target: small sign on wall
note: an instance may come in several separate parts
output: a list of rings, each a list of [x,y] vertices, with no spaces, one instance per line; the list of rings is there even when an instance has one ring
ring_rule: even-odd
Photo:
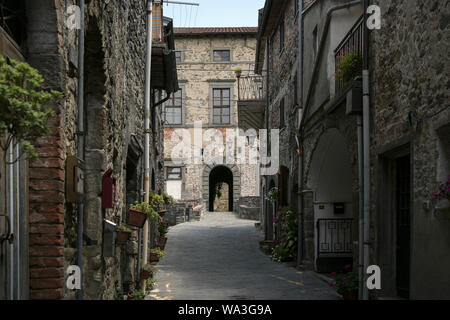
[[[333,204],[334,206],[334,214],[338,215],[343,214],[345,214],[345,203],[335,203]]]

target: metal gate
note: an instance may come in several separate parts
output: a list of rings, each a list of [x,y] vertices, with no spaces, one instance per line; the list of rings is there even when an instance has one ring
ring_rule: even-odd
[[[316,267],[319,272],[327,272],[338,271],[343,268],[346,264],[352,264],[353,256],[353,219],[319,219],[317,222],[317,252]]]

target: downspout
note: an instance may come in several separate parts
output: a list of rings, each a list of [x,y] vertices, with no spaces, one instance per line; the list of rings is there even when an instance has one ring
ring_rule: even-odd
[[[302,105],[303,91],[302,92],[303,84],[303,0],[298,0],[298,59],[297,80],[298,100],[297,102],[298,106],[298,112],[301,112]],[[303,216],[303,211],[299,209],[298,226],[298,241],[297,264],[298,266],[302,265],[303,261],[303,222],[302,224]],[[302,177],[303,164],[301,160],[299,163],[299,177],[303,178]],[[302,206],[302,196],[297,195],[299,202],[299,208],[303,207]],[[302,181],[299,185],[303,186]],[[303,156],[300,157],[303,159]]]
[[[12,230],[11,234],[15,234],[15,226],[16,224],[14,210],[15,212],[14,201],[14,138],[13,138],[9,146],[9,163],[10,161],[9,168],[9,202],[10,220],[11,230]],[[10,300],[14,300],[14,249],[15,241],[10,241]],[[11,239],[15,240],[14,238]]]
[[[371,184],[370,177],[370,113],[369,70],[369,31],[366,24],[368,17],[367,8],[368,10],[369,0],[364,0],[364,37],[363,35],[364,42],[363,65],[363,127],[364,161],[364,271],[366,271],[369,265],[370,253],[370,188]],[[365,283],[368,275],[364,272],[363,295],[363,300],[369,300],[369,295],[368,289]]]
[[[359,250],[358,261],[359,266],[358,275],[359,284],[358,299],[362,301],[364,286],[363,287],[364,277],[364,215],[364,152],[363,145],[364,147],[363,138],[363,119],[362,115],[358,114],[357,117],[357,129],[358,151],[358,163],[359,185],[359,229],[358,246]]]
[[[77,101],[78,105],[77,124],[77,155],[78,161],[84,161],[84,57],[85,35],[84,16],[85,4],[85,0],[80,0],[79,4],[80,6],[80,24],[78,50],[78,92]],[[84,199],[80,194],[77,198],[77,264],[80,269],[80,280],[81,288],[77,291],[76,296],[77,300],[83,300],[83,261],[82,257],[83,243],[83,233]],[[79,184],[78,191],[83,189]],[[80,184],[85,183],[81,180]]]
[[[300,147],[303,154],[304,144],[304,126],[307,115],[312,95],[318,75],[318,72],[327,34],[331,20],[332,13],[339,10],[346,9],[360,4],[362,0],[356,0],[330,7],[327,12],[326,21],[322,32],[316,60],[314,63],[312,78],[309,85],[304,105],[301,105],[302,111],[302,115],[299,128],[300,138]],[[299,173],[300,177],[301,187],[299,191],[300,195],[301,218],[303,216],[304,210],[303,192],[304,186],[303,181],[304,169],[303,171],[304,163],[304,156],[302,153]],[[301,228],[299,224],[299,255],[298,259],[299,264],[302,263],[303,257],[302,252],[300,252],[300,242],[304,234],[300,234]],[[301,100],[303,103],[303,92],[301,87],[300,94]],[[303,79],[299,76],[299,82],[303,88]],[[301,10],[298,14],[302,14]]]
[[[151,76],[152,42],[152,8],[153,0],[147,0],[147,30],[146,53],[146,62],[145,85],[145,121],[144,119],[145,131],[144,156],[145,173],[144,184],[144,202],[149,203],[150,181],[150,125],[151,103]],[[142,266],[146,265],[148,261],[148,255],[149,247],[148,249],[149,233],[149,223],[147,218],[143,228],[143,243]],[[141,290],[145,292],[145,281],[141,281]]]

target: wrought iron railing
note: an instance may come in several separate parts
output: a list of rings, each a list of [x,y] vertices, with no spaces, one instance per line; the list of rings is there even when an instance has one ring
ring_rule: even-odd
[[[259,100],[263,100],[265,96],[264,88],[264,84],[263,77],[258,75],[250,75],[246,76],[242,76],[238,78],[238,100],[241,101]]]
[[[353,242],[352,238],[353,223],[353,219],[319,219],[317,222],[317,233],[318,239],[317,246],[318,256],[332,254],[330,255],[351,254],[353,251]]]
[[[362,16],[352,28],[335,50],[335,64],[336,92],[339,92],[349,81],[342,77],[342,70],[340,70],[339,66],[343,59],[351,53],[357,53],[357,57],[362,58],[364,42],[363,35],[364,37],[363,18]],[[362,60],[361,60],[358,67],[357,73],[362,75]]]

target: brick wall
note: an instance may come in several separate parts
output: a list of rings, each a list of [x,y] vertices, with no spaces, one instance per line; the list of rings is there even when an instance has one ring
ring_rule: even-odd
[[[60,111],[49,123],[53,124],[52,135],[38,139],[36,146],[40,157],[30,163],[30,179],[29,183],[30,193],[29,201],[30,207],[29,261],[30,283],[30,299],[61,299],[63,296],[64,274],[64,163],[62,158],[63,148],[61,143],[60,118]]]
[[[62,105],[56,105],[55,110],[55,116],[49,119],[50,135],[37,139],[35,146],[40,157],[30,162],[29,167],[29,267],[30,286],[29,299],[63,299],[64,274],[64,149],[63,136],[61,126],[61,117]],[[62,69],[62,58],[57,49],[60,42],[61,25],[57,20],[62,18],[58,15],[62,2],[53,0],[45,0],[37,4],[33,1],[27,1],[26,7],[27,13],[27,32],[28,36],[27,49],[27,59],[31,65],[39,70],[46,80],[46,87],[62,91],[64,84]],[[32,40],[38,35],[43,40],[38,42]]]

